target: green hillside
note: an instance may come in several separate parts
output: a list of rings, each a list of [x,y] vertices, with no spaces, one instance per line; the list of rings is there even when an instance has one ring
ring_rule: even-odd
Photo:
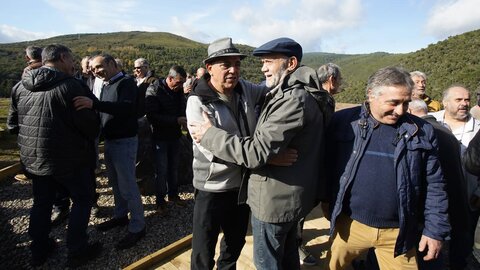
[[[306,54],[304,62],[312,67],[317,68],[321,65],[330,62],[336,63],[341,67],[346,83],[345,91],[337,95],[336,99],[341,102],[346,102],[357,103],[364,100],[366,83],[369,76],[375,71],[382,67],[396,65],[401,66],[410,71],[417,70],[425,72],[428,77],[427,93],[435,99],[440,100],[444,89],[455,83],[463,84],[474,93],[479,86],[480,74],[480,29],[452,37],[445,40],[429,46],[418,51],[406,54],[397,54],[379,53],[356,55],[334,54],[316,53]],[[471,95],[475,102],[476,100],[475,95]]]
[[[454,36],[415,52],[404,54],[392,54],[381,52],[369,54],[359,54],[355,55],[324,53],[306,53],[303,59],[303,64],[316,68],[325,63],[330,62],[338,64],[342,69],[345,80],[345,91],[336,96],[338,102],[346,102],[357,103],[364,100],[365,87],[368,76],[381,67],[396,65],[402,66],[411,71],[420,70],[426,73],[428,77],[428,87],[427,91],[433,98],[441,99],[441,92],[452,83],[459,83],[463,84],[473,91],[477,88],[480,77],[480,29],[460,35]],[[203,65],[202,60],[206,57],[207,45],[168,33],[134,32],[116,32],[118,33],[68,35],[28,42],[0,44],[0,96],[8,96],[11,88],[19,79],[24,66],[24,47],[34,44],[40,46],[53,43],[61,43],[71,48],[79,61],[84,55],[93,55],[100,52],[106,52],[123,60],[125,64],[125,70],[130,72],[133,67],[133,62],[136,58],[143,57],[149,60],[157,75],[164,76],[172,64],[183,65],[186,70],[191,72]],[[257,83],[264,79],[260,71],[261,63],[257,57],[248,57],[242,63],[242,76]],[[237,45],[242,52],[251,55],[253,48],[245,45]]]
[[[119,33],[95,34],[80,34],[60,36],[36,41],[5,44],[0,44],[0,96],[9,96],[10,89],[20,79],[21,73],[25,65],[24,54],[24,49],[29,45],[43,46],[54,43],[61,43],[72,49],[78,61],[84,56],[97,54],[103,52],[107,53],[124,60],[124,69],[128,72],[132,72],[134,59],[143,57],[150,61],[151,66],[159,76],[165,76],[171,66],[176,64],[184,67],[189,72],[195,71],[198,67],[203,66],[202,60],[207,57],[207,45],[168,33],[134,32],[117,32]],[[242,75],[246,78],[255,82],[259,82],[264,78],[260,71],[260,60],[254,57],[248,57],[242,63]],[[250,56],[253,48],[245,45],[237,45],[240,51]]]

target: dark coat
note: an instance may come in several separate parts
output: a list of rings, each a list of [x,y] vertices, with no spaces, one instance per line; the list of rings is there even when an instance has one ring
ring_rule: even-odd
[[[397,181],[397,194],[399,205],[399,235],[396,242],[394,256],[398,256],[405,253],[418,243],[418,228],[423,224],[422,234],[431,238],[439,240],[444,240],[448,237],[450,229],[447,212],[448,203],[444,180],[438,157],[438,152],[437,140],[434,134],[433,127],[416,116],[406,114],[398,120],[398,132],[394,157],[395,174]],[[331,219],[331,236],[334,232],[336,219],[342,210],[344,195],[354,179],[359,163],[366,149],[374,127],[377,123],[371,118],[367,107],[363,106],[342,110],[334,114],[327,135],[327,155],[329,163],[326,167],[329,179],[333,186],[337,186],[338,192],[333,196],[335,202]]]
[[[147,118],[153,128],[153,138],[156,140],[171,140],[180,138],[182,135],[181,128],[177,121],[177,117],[185,117],[186,101],[183,91],[173,92],[167,85],[165,79],[161,80],[157,80],[147,88],[145,103]]]
[[[17,84],[12,90],[12,99],[8,122],[8,127],[13,133],[18,132],[18,144],[20,148],[20,157],[23,165],[27,172],[38,176],[55,175],[63,175],[71,173],[78,168],[88,166],[95,167],[93,143],[99,132],[99,122],[97,114],[92,110],[88,109],[76,110],[73,106],[73,98],[77,96],[93,96],[86,85],[73,77],[52,68],[42,67],[41,68],[27,71],[22,78],[22,82]]]

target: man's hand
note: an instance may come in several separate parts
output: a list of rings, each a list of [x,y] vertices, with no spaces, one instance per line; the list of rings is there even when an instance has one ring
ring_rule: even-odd
[[[186,117],[178,117],[177,119],[177,123],[181,126],[182,130],[186,130],[187,128],[187,121]]]
[[[77,110],[86,109],[84,108],[90,109],[93,107],[93,103],[92,99],[89,98],[84,96],[78,96],[73,99],[75,109]]]
[[[190,133],[192,137],[196,143],[200,143],[204,135],[209,128],[213,126],[206,112],[202,112],[202,114],[204,121],[203,123],[195,122],[190,123],[188,126]]]
[[[420,238],[419,246],[418,250],[421,252],[425,251],[427,248],[427,254],[422,258],[426,261],[431,260],[438,258],[439,255],[442,247],[442,241],[436,240],[432,238],[422,235],[421,240]]]
[[[297,151],[296,149],[288,148],[281,152],[271,157],[267,162],[268,164],[278,166],[290,166],[297,161],[298,156]]]

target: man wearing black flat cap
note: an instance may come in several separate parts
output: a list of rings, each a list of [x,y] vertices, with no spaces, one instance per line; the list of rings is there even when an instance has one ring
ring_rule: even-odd
[[[223,231],[224,236],[220,244],[220,254],[217,261],[217,269],[236,269],[236,262],[245,243],[245,238],[248,226],[249,208],[245,203],[238,203],[240,185],[247,172],[247,168],[216,158],[212,152],[195,143],[193,147],[193,184],[195,188],[195,202],[193,218],[193,231],[191,265],[191,269],[213,269],[214,265],[215,248],[220,231]],[[240,79],[240,70],[241,60],[247,56],[241,53],[232,43],[232,38],[222,38],[211,43],[208,48],[208,58],[204,60],[207,73],[195,83],[187,102],[186,113],[188,122],[197,121],[203,121],[202,115],[204,111],[210,116],[215,127],[239,136],[251,136],[254,132],[257,120],[256,107],[260,106],[267,89]]]
[[[322,147],[324,135],[324,119],[322,111],[313,96],[314,93],[322,92],[315,70],[301,65],[302,51],[301,45],[289,38],[281,38],[270,41],[254,50],[253,55],[261,57],[263,65],[261,69],[266,78],[266,86],[271,89],[267,94],[255,131],[248,137],[242,137],[237,134],[216,127],[205,117],[203,123],[193,122],[188,124],[194,140],[221,160],[241,165],[253,169],[248,184],[248,197],[247,202],[252,212],[252,231],[254,239],[254,262],[257,269],[300,269],[296,232],[298,221],[309,213],[318,200],[318,190],[321,169],[319,165],[323,154]],[[298,158],[292,165],[283,167],[267,163],[269,159],[289,147],[298,150]]]

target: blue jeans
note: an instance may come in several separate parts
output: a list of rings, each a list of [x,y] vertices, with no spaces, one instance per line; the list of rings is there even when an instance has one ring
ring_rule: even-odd
[[[163,203],[165,195],[174,196],[178,196],[177,184],[178,172],[178,168],[180,153],[180,146],[179,139],[172,140],[166,141],[155,140],[155,156],[156,176],[155,180],[156,196],[156,201],[157,205]]]
[[[73,202],[69,219],[67,237],[67,246],[70,253],[78,252],[87,246],[88,238],[86,231],[94,198],[94,188],[93,183],[94,173],[93,168],[81,168],[67,175],[57,176],[42,176],[30,175],[32,179],[33,199],[33,205],[30,214],[30,219],[28,232],[33,241],[31,247],[32,253],[42,256],[45,254],[51,228],[51,216],[52,208],[56,195],[59,186],[63,187],[69,194]]]
[[[113,190],[115,207],[114,208],[114,218],[126,217],[130,211],[130,222],[127,230],[133,233],[137,233],[145,228],[145,221],[142,201],[138,186],[136,182],[135,171],[135,165],[137,146],[137,136],[133,137],[111,140],[105,140],[105,160],[109,182]]]
[[[269,223],[258,220],[253,214],[251,217],[254,251],[254,264],[258,270],[266,269],[273,270],[293,270],[300,269],[297,234],[298,220],[284,223]]]

